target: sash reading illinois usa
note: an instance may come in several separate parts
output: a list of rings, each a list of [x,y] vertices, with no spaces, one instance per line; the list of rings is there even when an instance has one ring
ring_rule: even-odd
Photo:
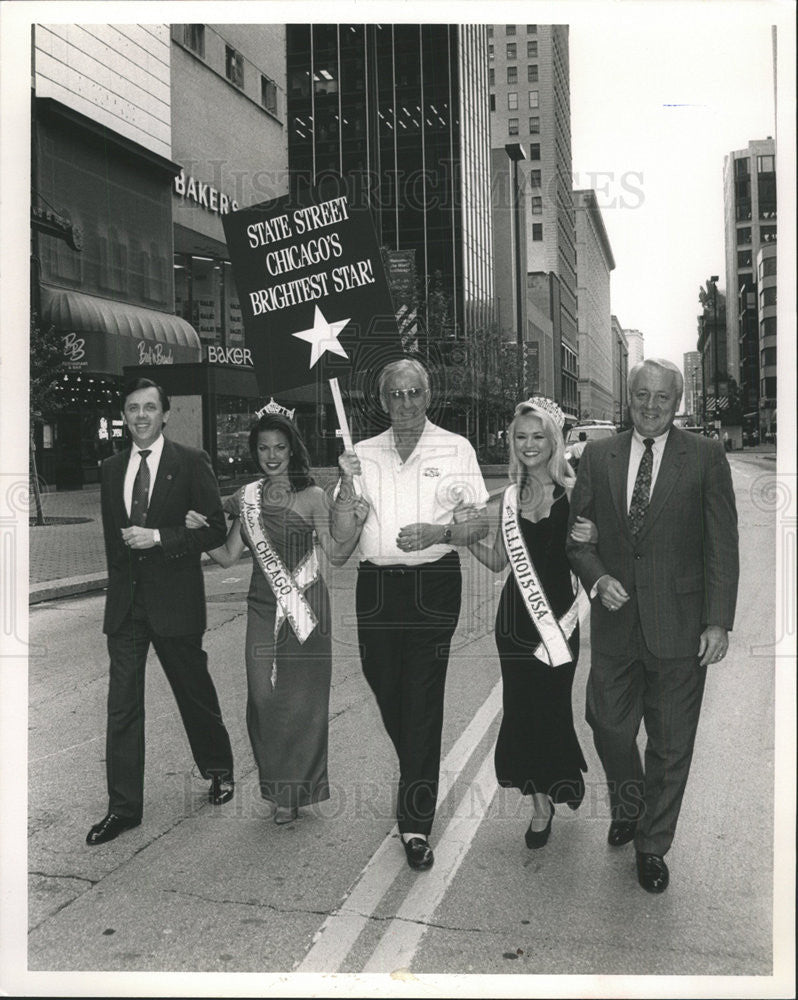
[[[403,353],[394,311],[369,211],[351,207],[345,194],[312,204],[298,205],[285,197],[226,214],[222,219],[241,307],[247,347],[251,352],[260,393],[272,395],[286,389],[317,383],[321,379],[345,376],[352,371],[377,368]]]

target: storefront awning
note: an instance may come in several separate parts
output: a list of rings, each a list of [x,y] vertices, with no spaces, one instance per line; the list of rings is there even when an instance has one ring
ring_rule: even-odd
[[[41,321],[44,326],[53,325],[62,336],[65,370],[120,375],[125,366],[197,362],[201,359],[201,343],[195,330],[188,322],[178,316],[73,290],[41,285]]]

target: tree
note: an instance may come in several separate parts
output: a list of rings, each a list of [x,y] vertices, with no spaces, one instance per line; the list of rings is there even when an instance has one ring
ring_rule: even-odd
[[[56,414],[63,405],[57,386],[63,372],[63,351],[61,339],[54,326],[42,329],[37,312],[32,309],[30,321],[30,386],[29,401],[31,478],[36,508],[36,525],[44,525],[44,520],[37,467],[34,429],[36,424],[44,422],[44,414]]]

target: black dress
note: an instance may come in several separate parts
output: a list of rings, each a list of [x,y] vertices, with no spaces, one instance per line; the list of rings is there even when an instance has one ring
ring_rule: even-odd
[[[578,655],[579,625],[567,641],[573,653],[572,662],[554,668],[533,656],[541,639],[523,604],[512,570],[502,592],[496,619],[495,636],[501,664],[503,687],[503,716],[495,752],[496,775],[500,786],[519,788],[523,794],[548,793],[554,802],[567,802],[572,809],[577,809],[584,796],[583,773],[587,768],[574,728],[571,691]],[[565,547],[570,504],[562,487],[555,487],[555,499],[548,516],[534,524],[518,513],[518,523],[537,574],[553,611],[559,619],[573,603],[574,593]]]

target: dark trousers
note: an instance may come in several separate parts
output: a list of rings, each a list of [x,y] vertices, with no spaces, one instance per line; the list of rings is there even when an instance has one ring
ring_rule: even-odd
[[[638,622],[631,632],[627,649],[614,656],[593,650],[587,687],[586,718],[593,731],[595,745],[608,781],[613,819],[639,819],[634,845],[640,851],[662,855],[671,847],[691,762],[707,669],[699,666],[698,657],[662,659],[656,657],[647,649]],[[636,742],[641,720],[646,724],[645,769]]]
[[[139,819],[143,810],[145,703],[145,666],[150,643],[154,647],[175,697],[196,764],[204,778],[216,774],[233,779],[233,761],[230,740],[222,719],[217,693],[207,668],[207,656],[202,647],[202,633],[173,637],[159,636],[153,632],[142,608],[135,604],[133,613],[127,616],[119,630],[107,638],[110,661],[106,747],[106,764],[110,811],[124,818]]]
[[[368,562],[360,564],[356,593],[359,644],[364,675],[374,693],[387,732],[399,758],[400,774],[397,802],[397,819],[400,832],[430,833],[434,817],[438,787],[445,680],[451,640],[457,624],[461,600],[461,576],[459,556],[453,551],[435,562],[416,567],[380,567]]]

